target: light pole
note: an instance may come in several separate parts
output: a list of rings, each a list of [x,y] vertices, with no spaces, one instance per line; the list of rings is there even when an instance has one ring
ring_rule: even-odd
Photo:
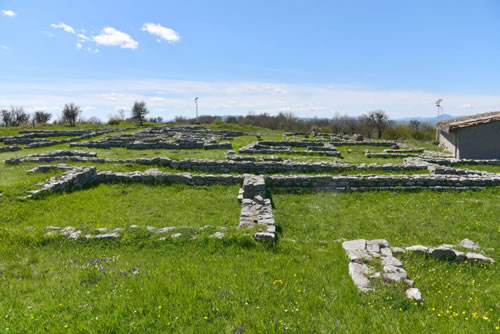
[[[438,124],[441,120],[442,111],[441,102],[443,101],[442,97],[435,102],[435,104],[437,108],[437,122]],[[436,126],[436,141],[440,140],[439,139],[439,129],[437,125]]]
[[[198,98],[197,96],[194,100],[195,104],[196,114],[196,123],[198,120]]]

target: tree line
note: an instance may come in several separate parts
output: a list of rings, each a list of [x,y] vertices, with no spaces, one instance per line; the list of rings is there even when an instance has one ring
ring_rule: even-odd
[[[196,119],[190,119],[182,117],[175,117],[176,123],[185,123],[190,124],[199,123],[203,124],[220,123],[236,124],[244,126],[248,125],[276,130],[280,130],[291,132],[309,133],[313,131],[317,132],[330,133],[349,135],[360,134],[367,138],[371,138],[401,140],[407,139],[428,140],[433,140],[435,135],[435,127],[431,124],[414,120],[407,123],[396,122],[390,119],[385,111],[381,110],[376,110],[357,117],[337,113],[335,116],[329,119],[325,118],[316,118],[306,119],[297,117],[292,113],[280,113],[274,116],[266,113],[257,114],[250,111],[246,116],[228,116],[224,117],[216,116],[201,116]]]
[[[369,138],[433,140],[435,129],[433,125],[415,120],[405,123],[397,122],[390,120],[386,112],[382,110],[376,110],[357,117],[337,113],[333,118],[316,118],[306,119],[297,117],[292,113],[282,112],[274,116],[266,113],[257,114],[251,111],[245,116],[201,116],[196,119],[192,118],[176,117],[174,122],[188,124],[204,124],[221,123],[256,126],[273,130],[307,133],[314,131],[319,132],[350,135],[359,134]],[[37,111],[30,114],[24,111],[23,107],[10,107],[10,109],[0,109],[2,124],[6,126],[18,126],[22,124],[41,124],[49,122],[52,116],[49,112]],[[137,122],[141,126],[147,121],[153,123],[163,123],[162,117],[145,118],[149,111],[144,101],[135,101],[130,111],[130,118],[125,110],[119,110],[117,114],[109,117],[108,125],[116,125],[122,122]],[[69,103],[64,106],[58,123],[66,123],[74,127],[76,123],[84,121],[81,108],[73,103]],[[96,124],[104,124],[97,117],[90,117],[86,122]]]
[[[32,113],[26,112],[23,107],[16,107],[12,106],[9,108],[0,109],[1,122],[3,126],[19,126],[22,124],[30,124],[34,126],[37,124],[44,124],[49,122],[53,115],[44,111],[36,111]],[[132,117],[126,119],[125,112],[126,111],[120,110],[117,117],[110,117],[110,122],[107,123],[113,125],[113,120],[118,120],[118,124],[120,120],[125,121],[132,121],[137,122],[142,126],[145,121],[149,121],[155,123],[161,123],[163,118],[159,117],[146,119],[146,116],[149,112],[144,101],[136,101],[133,106],[130,112]],[[82,109],[74,103],[69,103],[64,105],[60,119],[53,123],[67,123],[72,127],[76,126],[77,123],[85,121],[89,123],[98,124],[102,124],[102,121],[96,117],[92,117],[86,120],[83,119],[82,114]]]

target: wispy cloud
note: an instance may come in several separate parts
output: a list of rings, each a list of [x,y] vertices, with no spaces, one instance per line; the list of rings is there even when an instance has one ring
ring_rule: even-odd
[[[123,32],[119,31],[114,28],[110,27],[104,27],[99,35],[93,37],[93,39],[96,43],[100,45],[111,46],[118,46],[122,48],[136,49],[138,47],[139,43],[136,41],[129,35]]]
[[[8,49],[8,47],[4,45],[0,45],[0,49]]]
[[[11,10],[1,10],[1,11],[4,16],[13,17],[17,14]]]
[[[161,26],[160,24],[150,23],[145,23],[142,28],[143,29],[140,30],[149,32],[149,33],[158,37],[171,43],[176,42],[180,40],[180,36],[177,32],[172,29],[165,27]],[[156,41],[160,41],[159,39]]]
[[[62,29],[67,32],[70,33],[75,34],[75,32],[74,28],[66,24],[61,22],[62,23],[55,24],[51,24],[50,26],[57,29]]]

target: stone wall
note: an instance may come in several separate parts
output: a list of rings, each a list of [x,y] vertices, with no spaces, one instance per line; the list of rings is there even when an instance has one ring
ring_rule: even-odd
[[[313,145],[309,142],[302,142],[308,145],[301,146],[297,146],[300,142],[272,142],[268,141],[268,142],[261,141],[257,142],[251,143],[239,149],[239,153],[246,154],[276,154],[280,153],[283,154],[306,155],[324,155],[337,157],[341,157],[341,154],[336,149],[333,145],[326,143],[317,143]],[[292,147],[306,147],[308,150],[292,150]],[[279,145],[271,146],[273,145],[264,144],[262,143],[267,143],[272,144],[279,143]],[[286,145],[289,143],[294,143],[292,144],[296,146]]]
[[[450,175],[433,175],[423,174],[421,175],[364,175],[342,176],[331,176],[323,175],[311,176],[303,175],[295,176],[273,175],[265,177],[267,188],[273,190],[282,190],[290,192],[305,190],[333,192],[358,191],[383,190],[411,190],[420,189],[443,190],[449,189],[462,190],[477,189],[489,186],[496,186],[500,185],[500,174],[478,175],[466,175],[462,176]]]
[[[8,152],[17,151],[21,150],[21,147],[16,145],[12,145],[10,146],[0,146],[0,153],[4,152]]]
[[[51,162],[64,160],[99,163],[130,163],[148,165],[155,165],[183,170],[197,170],[205,172],[211,172],[226,173],[230,172],[241,173],[267,174],[272,173],[311,173],[353,171],[418,171],[427,169],[427,164],[413,165],[387,164],[382,165],[372,164],[364,164],[356,165],[340,163],[314,162],[309,161],[305,162],[289,161],[291,160],[282,161],[271,159],[268,161],[228,160],[189,159],[177,160],[173,160],[165,157],[130,159],[111,159],[97,158],[97,154],[93,152],[64,150],[60,150],[45,154],[35,154],[6,160],[5,162],[9,164],[16,164],[24,162]]]
[[[27,196],[29,197],[36,196],[44,193],[59,192],[69,191],[82,188],[87,185],[93,184],[97,179],[97,171],[95,167],[75,167],[58,177],[53,177],[47,180],[43,187],[40,189],[30,191],[31,195]]]

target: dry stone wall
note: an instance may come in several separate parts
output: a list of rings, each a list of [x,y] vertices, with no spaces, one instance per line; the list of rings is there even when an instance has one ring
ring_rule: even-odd
[[[5,152],[9,152],[18,151],[22,149],[20,146],[14,145],[10,145],[12,146],[0,146],[0,153]]]

